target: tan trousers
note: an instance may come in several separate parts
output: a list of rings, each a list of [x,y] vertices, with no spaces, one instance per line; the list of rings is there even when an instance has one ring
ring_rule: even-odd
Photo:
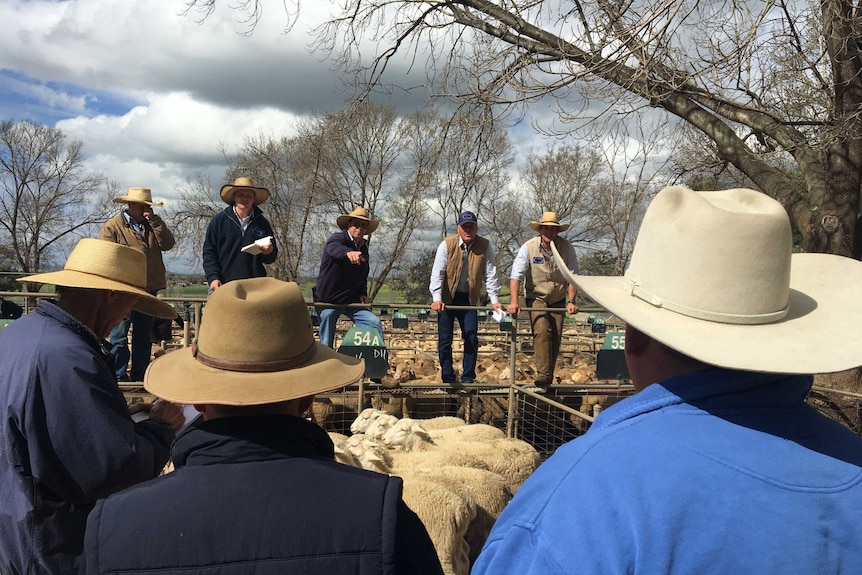
[[[533,336],[534,359],[537,367],[537,380],[553,383],[554,370],[559,353],[565,313],[551,313],[540,311],[530,311],[531,328]],[[539,299],[526,301],[528,307],[539,308],[565,308],[566,300],[561,300],[550,305]]]

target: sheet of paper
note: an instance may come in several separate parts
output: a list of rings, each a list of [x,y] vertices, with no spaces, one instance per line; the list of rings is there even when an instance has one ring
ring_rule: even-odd
[[[261,248],[271,243],[272,239],[272,236],[267,236],[258,240],[241,248],[241,251],[249,254],[254,255],[261,253]]]
[[[492,316],[494,320],[498,322],[498,323],[502,321],[508,314],[505,310],[501,309],[497,310],[492,311]]]

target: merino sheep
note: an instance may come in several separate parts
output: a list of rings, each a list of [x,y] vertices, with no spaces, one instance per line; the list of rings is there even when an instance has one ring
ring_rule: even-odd
[[[367,408],[362,410],[351,425],[350,430],[352,434],[361,433],[365,433],[368,427],[375,419],[381,415],[386,415],[386,412],[373,408]]]
[[[440,416],[432,418],[418,420],[427,431],[452,428],[466,425],[466,421],[462,418],[451,416]]]
[[[356,459],[356,466],[365,469],[382,473],[389,473],[393,465],[391,457],[388,450],[381,444],[375,440],[367,437],[363,434],[358,434],[350,437],[344,444],[344,449],[350,453]]]
[[[439,439],[435,440],[420,426],[416,426],[405,418],[391,428],[382,441],[389,447],[401,446],[406,451],[427,453],[431,451],[444,451],[448,453],[457,453],[466,454],[479,459],[485,464],[486,468],[506,478],[513,493],[538,466],[540,462],[540,455],[529,443],[513,438],[500,438],[487,441],[447,441]]]
[[[388,446],[401,446],[408,450],[412,450],[413,441],[421,440],[433,443],[440,441],[484,441],[504,438],[505,434],[501,429],[485,424],[473,424],[443,429],[428,430],[423,421],[407,418],[403,418],[389,428],[382,438],[382,442]],[[408,437],[415,434],[415,438]]]
[[[402,498],[407,506],[417,515],[424,525],[433,543],[445,575],[468,575],[470,568],[469,547],[464,537],[472,520],[476,515],[476,503],[470,494],[466,497],[450,490],[436,482],[426,480],[419,476],[406,475],[401,476],[403,480]]]
[[[474,563],[490,533],[492,526],[506,505],[512,499],[512,494],[505,479],[497,474],[487,470],[469,467],[444,466],[442,467],[418,467],[409,474],[415,478],[422,478],[439,484],[465,497],[472,496],[476,503],[476,517],[472,520],[464,537],[469,547],[469,556],[470,566]]]
[[[389,429],[399,421],[397,417],[385,414],[377,416],[368,426],[365,432],[366,437],[377,440],[381,439]]]

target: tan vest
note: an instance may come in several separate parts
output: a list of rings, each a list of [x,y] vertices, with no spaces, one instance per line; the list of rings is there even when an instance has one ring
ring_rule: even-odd
[[[560,271],[552,252],[543,250],[541,246],[541,237],[537,236],[526,242],[529,265],[528,271],[525,276],[525,291],[527,299],[539,299],[550,305],[565,299],[567,295],[568,283]],[[554,242],[561,256],[567,260],[571,258],[573,248],[567,240],[557,237]]]
[[[477,235],[468,249],[468,269],[469,303],[474,306],[478,304],[480,294],[485,278],[485,260],[489,244],[488,240]],[[448,255],[445,280],[442,284],[441,300],[446,304],[451,304],[460,279],[463,261],[463,254],[459,240],[460,235],[456,234],[445,238]]]

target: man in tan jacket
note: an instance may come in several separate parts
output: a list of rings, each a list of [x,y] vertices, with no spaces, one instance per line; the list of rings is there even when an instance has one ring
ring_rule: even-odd
[[[551,251],[551,244],[555,245],[572,273],[577,274],[578,266],[575,250],[567,240],[557,235],[569,228],[569,224],[559,224],[557,212],[544,212],[540,221],[531,221],[529,227],[540,234],[521,245],[513,264],[510,277],[511,300],[507,312],[517,317],[521,311],[519,297],[523,281],[526,304],[530,311],[529,316],[533,338],[533,348],[536,371],[535,386],[546,387],[554,383],[554,371],[560,348],[565,316],[562,312],[554,313],[546,311],[550,308],[565,309],[568,314],[575,314],[578,310],[576,303],[576,287],[568,282],[559,269]]]
[[[131,247],[143,253],[147,261],[147,291],[153,295],[166,287],[166,271],[161,254],[175,246],[174,236],[162,219],[154,213],[153,206],[164,206],[163,202],[153,202],[150,188],[130,187],[126,195],[116,197],[112,201],[116,203],[127,203],[127,209],[106,221],[99,232],[99,239],[105,240]],[[133,310],[129,317],[114,328],[109,337],[115,362],[116,377],[118,381],[141,381],[151,358],[151,333],[154,317]],[[128,331],[131,324],[132,328],[131,354],[128,345]],[[126,371],[131,358],[130,372]]]

